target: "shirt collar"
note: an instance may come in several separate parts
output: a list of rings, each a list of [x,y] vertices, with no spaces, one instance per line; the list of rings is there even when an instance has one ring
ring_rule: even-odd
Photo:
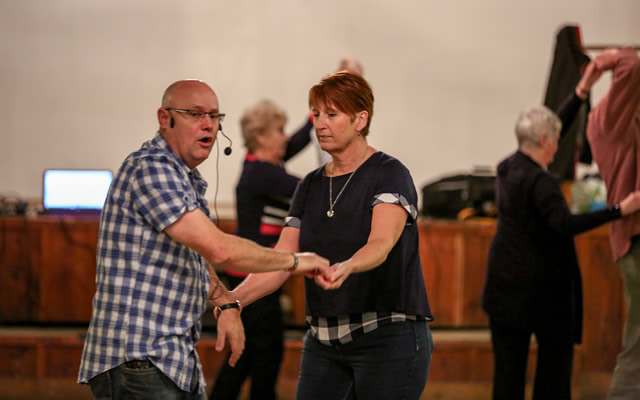
[[[255,154],[248,152],[245,157],[245,160],[248,161],[260,161],[260,160]]]
[[[182,160],[178,156],[169,145],[163,135],[158,131],[154,137],[150,142],[144,143],[151,147],[155,147],[171,155],[174,160],[184,174],[192,175],[198,179],[202,179],[201,175],[197,168],[190,170]]]

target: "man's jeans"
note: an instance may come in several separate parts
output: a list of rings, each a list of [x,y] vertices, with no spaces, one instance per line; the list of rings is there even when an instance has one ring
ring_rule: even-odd
[[[190,388],[190,392],[181,391],[176,384],[167,377],[156,367],[148,361],[135,360],[124,363],[93,378],[89,382],[94,397],[98,400],[110,400],[129,399],[154,400],[158,399],[175,400],[206,400],[206,392],[198,394],[198,371],[194,370]]]

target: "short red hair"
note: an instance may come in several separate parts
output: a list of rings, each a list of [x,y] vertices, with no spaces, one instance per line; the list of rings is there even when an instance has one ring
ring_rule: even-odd
[[[326,76],[317,84],[312,87],[309,92],[309,106],[313,108],[321,104],[326,106],[330,105],[340,111],[348,114],[355,118],[356,113],[363,111],[367,111],[368,115],[367,125],[359,133],[365,138],[368,134],[373,112],[374,97],[371,88],[367,82],[362,76],[346,71],[341,71]]]

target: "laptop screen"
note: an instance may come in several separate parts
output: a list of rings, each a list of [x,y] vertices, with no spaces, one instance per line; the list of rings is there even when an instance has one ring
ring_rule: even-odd
[[[110,186],[113,178],[112,172],[108,170],[71,170],[49,169],[44,171],[43,188],[43,205],[46,210],[100,210],[103,206]]]

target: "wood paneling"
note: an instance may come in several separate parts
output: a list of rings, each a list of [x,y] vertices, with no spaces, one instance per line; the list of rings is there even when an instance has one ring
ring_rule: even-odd
[[[618,265],[613,260],[609,242],[608,227],[604,226],[580,235],[576,239],[576,247],[583,278],[583,304],[584,308],[583,347],[589,351],[583,351],[583,358],[584,368],[593,371],[610,371],[615,364],[617,355],[621,349],[622,331],[624,323],[624,307],[623,286]]]
[[[495,231],[495,223],[491,221],[475,222],[435,221],[422,221],[420,228],[420,249],[425,280],[436,321],[431,326],[454,328],[468,327],[485,328],[489,325],[481,306],[481,296],[486,273],[488,250]],[[617,264],[613,260],[609,243],[609,226],[603,226],[576,236],[575,243],[583,279],[583,301],[584,311],[583,344],[580,348],[577,368],[583,368],[590,371],[610,371],[615,365],[616,357],[621,347],[621,336],[624,323],[624,306],[622,282]]]
[[[424,277],[432,310],[435,316],[434,327],[487,327],[488,320],[481,308],[481,295],[483,287],[489,246],[495,231],[495,222],[491,221],[462,223],[447,221],[422,221],[420,225],[420,251]]]
[[[0,217],[0,322],[19,323],[87,323],[91,318],[93,296],[95,292],[96,253],[99,222],[98,216],[73,217],[41,216],[36,218],[10,217]],[[291,301],[290,311],[286,316],[286,324],[293,326],[305,326],[304,297],[304,278],[299,275],[289,280],[282,289]],[[236,231],[236,220],[219,220],[219,228],[228,234]]]
[[[60,218],[41,225],[40,232],[42,244],[47,244],[41,247],[41,260],[38,274],[40,278],[39,299],[40,306],[37,315],[37,320],[41,322],[86,322],[91,318],[92,308],[92,300],[95,290],[96,253],[98,232],[98,225],[95,218],[85,219],[76,219]]]
[[[459,228],[450,224],[426,223],[420,226],[419,242],[423,275],[429,298],[430,307],[436,319],[433,326],[455,326],[460,325],[462,316],[460,310],[460,288],[463,267],[461,257],[462,239]]]
[[[38,295],[39,281],[36,275],[39,262],[40,246],[40,237],[33,225],[23,218],[0,218],[0,322],[11,321],[29,321],[35,318],[38,305],[36,299]]]
[[[4,338],[0,337],[0,360],[4,360],[0,364],[0,376],[5,377],[36,377],[37,353],[37,348],[30,342],[25,342],[11,338]]]
[[[17,217],[7,218],[0,218],[0,231],[2,247],[0,254],[0,291],[2,298],[0,302],[0,320],[7,322],[44,322],[49,323],[62,322],[66,323],[87,322],[91,316],[91,302],[95,289],[95,271],[98,224],[98,216],[90,217],[41,217],[30,219]]]
[[[84,343],[84,329],[57,329],[53,332],[36,328],[24,329],[0,328],[0,359],[4,361],[0,366],[0,378],[76,378],[79,370],[81,355]],[[486,332],[472,332],[464,334],[444,332],[434,332],[435,349],[433,355],[429,376],[429,382],[453,382],[457,381],[478,382],[490,382],[492,378],[493,363],[489,338]],[[202,363],[204,376],[208,379],[215,379],[228,353],[228,346],[221,352],[215,351],[216,338],[206,335],[199,340],[196,347]],[[283,360],[280,369],[279,380],[296,381],[299,374],[303,342],[298,337],[285,340]],[[535,361],[535,353],[531,357]]]
[[[41,217],[29,219],[17,217],[2,217],[0,221],[0,322],[21,323],[88,323],[91,313],[91,303],[95,288],[95,258],[98,224],[98,218]],[[487,328],[487,318],[481,308],[481,296],[485,278],[488,250],[495,231],[495,222],[491,220],[461,222],[421,220],[419,244],[424,277],[432,310],[436,318],[433,328]],[[609,371],[615,364],[616,356],[620,349],[622,327],[624,322],[623,289],[618,267],[612,259],[608,238],[608,227],[604,226],[576,237],[576,246],[583,275],[584,301],[584,333],[580,359],[586,369],[596,371]],[[285,316],[288,324],[303,327],[305,323],[303,277],[292,277],[282,289],[291,301],[291,308]],[[222,220],[219,227],[230,234],[235,230],[235,221]],[[7,359],[18,357],[21,353],[14,349]]]
[[[306,326],[305,298],[304,280],[304,276],[296,275],[289,278],[282,287],[282,295],[289,299],[290,303],[287,307],[283,307],[285,325],[295,327],[302,327]]]

